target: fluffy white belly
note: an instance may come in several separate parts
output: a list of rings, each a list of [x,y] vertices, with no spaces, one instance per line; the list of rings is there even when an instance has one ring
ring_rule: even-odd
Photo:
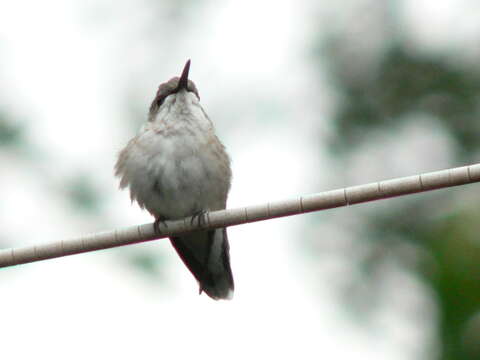
[[[227,159],[223,147],[208,146],[209,143],[186,134],[165,138],[151,130],[146,130],[137,140],[125,165],[125,171],[128,176],[132,198],[138,202],[140,206],[145,208],[157,218],[174,219],[192,215],[202,210],[214,210],[224,208],[228,191],[230,176],[221,165],[220,159]]]

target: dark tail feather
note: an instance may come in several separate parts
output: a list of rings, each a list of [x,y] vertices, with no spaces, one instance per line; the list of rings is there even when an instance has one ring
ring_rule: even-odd
[[[186,234],[178,237],[172,237],[170,240],[182,260],[200,284],[200,294],[203,290],[207,295],[216,300],[221,299],[229,299],[233,298],[234,284],[229,258],[229,247],[226,230],[227,229],[223,228]]]

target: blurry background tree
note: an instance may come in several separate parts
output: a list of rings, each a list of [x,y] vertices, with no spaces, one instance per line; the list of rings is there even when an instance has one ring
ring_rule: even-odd
[[[338,106],[334,110],[330,140],[330,150],[340,169],[355,169],[349,174],[340,170],[339,174],[356,179],[374,173],[370,178],[385,179],[405,171],[406,164],[418,166],[418,158],[429,159],[441,156],[443,164],[460,165],[478,162],[480,150],[480,73],[478,65],[479,42],[474,49],[463,48],[457,43],[453,50],[428,51],[418,39],[408,37],[403,28],[394,1],[380,2],[365,2],[355,10],[358,17],[347,27],[331,31],[326,41],[319,41],[317,58],[327,58],[330,79],[336,90]],[[402,289],[384,283],[393,280],[384,274],[386,264],[396,264],[419,279],[433,299],[438,327],[436,331],[439,350],[426,354],[425,358],[451,360],[480,358],[480,249],[479,194],[471,187],[467,186],[457,190],[370,205],[368,214],[362,209],[351,210],[361,219],[360,230],[349,233],[357,239],[355,247],[362,246],[361,256],[351,248],[343,253],[355,264],[358,276],[354,276],[344,289],[347,295],[345,299],[360,314],[374,312],[384,289],[400,294]],[[434,169],[438,164],[423,162],[423,171]],[[478,39],[480,34],[479,28],[473,38]],[[348,178],[347,183],[357,183]],[[457,18],[459,24],[465,19]],[[441,134],[442,140],[435,140]]]

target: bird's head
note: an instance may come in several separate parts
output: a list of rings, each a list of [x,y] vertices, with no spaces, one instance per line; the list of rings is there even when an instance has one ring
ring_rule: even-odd
[[[149,118],[154,119],[156,114],[158,113],[161,107],[170,96],[176,96],[179,92],[184,91],[190,92],[196,95],[197,99],[200,99],[198,91],[193,81],[188,79],[190,64],[190,60],[188,60],[185,65],[180,77],[174,77],[159,86],[157,93],[150,107],[150,114]]]

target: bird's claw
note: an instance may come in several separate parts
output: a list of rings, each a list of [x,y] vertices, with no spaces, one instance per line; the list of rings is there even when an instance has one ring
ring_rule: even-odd
[[[192,227],[196,221],[198,227],[201,228],[202,228],[207,224],[206,217],[207,211],[203,210],[200,210],[191,217],[190,225],[191,223]]]
[[[162,233],[160,229],[160,224],[161,224],[166,228],[168,228],[168,224],[166,223],[165,219],[161,218],[156,218],[155,222],[153,224],[154,231],[157,235],[161,235]]]

